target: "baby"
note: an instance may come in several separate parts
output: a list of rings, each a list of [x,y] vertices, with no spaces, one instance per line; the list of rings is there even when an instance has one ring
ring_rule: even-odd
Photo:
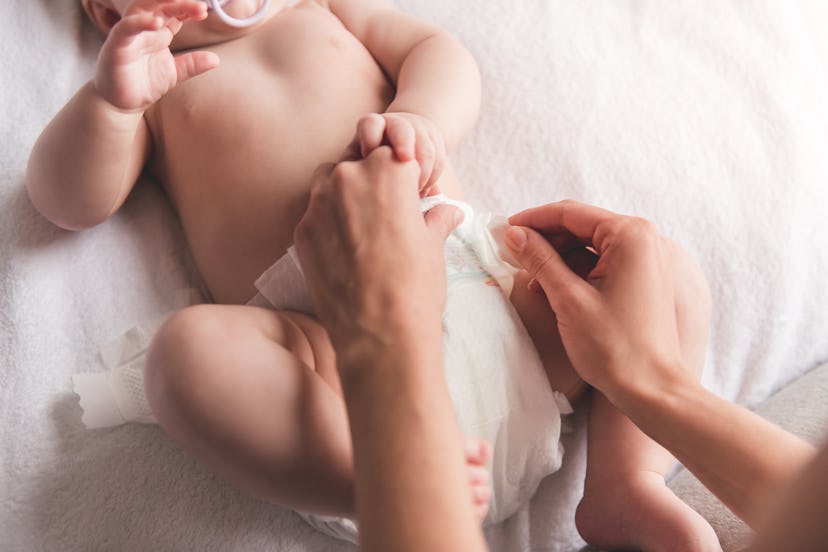
[[[253,283],[290,247],[293,230],[307,204],[312,173],[318,165],[339,159],[345,147],[363,156],[387,144],[401,161],[416,160],[420,167],[423,197],[439,191],[457,199],[461,189],[446,157],[474,124],[479,104],[479,80],[474,60],[459,43],[440,29],[399,12],[383,0],[226,1],[209,3],[192,0],[82,0],[93,23],[107,35],[93,80],[83,87],[46,128],[34,148],[27,173],[30,200],[45,217],[64,228],[77,230],[101,223],[120,208],[143,170],[159,181],[176,212],[213,303],[187,308],[171,316],[155,337],[146,360],[146,392],[154,413],[164,429],[202,462],[238,486],[268,500],[300,510],[346,517],[354,516],[350,438],[333,351],[324,329],[311,315],[247,304],[258,293]],[[707,523],[666,488],[663,477],[674,460],[623,417],[597,393],[592,400],[585,494],[575,518],[586,541],[601,547],[655,550],[717,550],[718,541]],[[535,343],[541,376],[573,403],[585,389],[568,363],[559,340],[548,334],[555,321],[545,302],[528,290],[526,274],[517,274],[511,298],[525,336]],[[472,442],[467,453],[473,498],[482,516],[489,496],[479,466],[488,462],[485,446]],[[492,438],[494,467],[509,439],[497,429]],[[518,480],[521,500],[527,500],[537,487],[538,477],[527,484]],[[686,353],[696,367],[703,363],[703,349],[690,347]],[[535,424],[559,428],[561,420],[536,418]],[[522,466],[500,466],[498,473],[522,473]],[[545,475],[557,468],[560,459],[552,460]],[[537,412],[558,412],[554,404]],[[462,242],[454,252],[465,259]],[[458,406],[461,422],[468,413]]]

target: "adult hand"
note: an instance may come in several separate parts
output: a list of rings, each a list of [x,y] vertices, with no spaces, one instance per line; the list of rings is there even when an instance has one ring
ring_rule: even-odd
[[[346,347],[369,340],[380,345],[399,336],[422,338],[424,343],[441,343],[441,317],[445,302],[445,274],[443,250],[445,239],[461,220],[462,214],[458,209],[447,205],[437,206],[424,215],[420,212],[418,186],[420,172],[417,162],[399,162],[390,147],[375,148],[363,161],[348,161],[333,165],[323,165],[315,173],[309,206],[294,234],[298,254],[307,278],[311,296],[320,318],[329,331],[335,347],[340,355]]]
[[[460,433],[443,372],[441,315],[445,304],[444,240],[459,221],[460,211],[448,206],[435,207],[424,216],[419,210],[419,164],[397,160],[391,148],[382,146],[373,150],[365,159],[320,167],[315,174],[309,205],[293,236],[317,313],[330,334],[336,355],[351,431],[354,454],[356,504],[362,550],[420,550],[482,550],[486,547],[474,512],[480,501],[469,500],[471,474],[464,459]],[[423,527],[444,527],[440,531],[423,534]]]
[[[695,264],[675,243],[660,235],[653,224],[640,218],[619,215],[599,208],[571,201],[564,201],[524,211],[510,218],[511,227],[507,232],[507,242],[515,255],[543,290],[557,318],[558,328],[568,356],[583,379],[600,390],[615,404],[630,393],[656,393],[672,384],[697,385],[689,369],[700,370],[703,358],[683,358],[680,341],[706,339],[709,298],[704,280]],[[584,248],[590,248],[597,256],[597,262],[576,274],[561,257],[583,259]],[[678,276],[687,280],[677,281]]]

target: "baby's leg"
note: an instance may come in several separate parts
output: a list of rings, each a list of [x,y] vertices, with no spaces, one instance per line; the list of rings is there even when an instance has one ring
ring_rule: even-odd
[[[675,496],[665,485],[664,476],[676,461],[671,454],[645,435],[601,394],[593,390],[588,433],[587,472],[584,497],[577,510],[576,521],[580,532],[588,543],[607,549],[626,549],[668,551],[721,551],[715,532],[703,518]],[[586,389],[568,359],[556,329],[556,320],[543,295],[525,290],[529,279],[527,273],[518,273],[511,299],[538,349],[552,388],[563,392],[573,404]],[[695,263],[683,251],[676,249],[674,256],[677,268],[686,278],[686,285],[676,293],[677,321],[683,357],[699,376],[703,367],[710,311],[709,296],[704,278]]]
[[[588,387],[574,369],[566,353],[557,330],[556,318],[543,294],[526,289],[530,278],[526,272],[522,271],[515,275],[514,285],[510,298],[530,336],[538,352],[552,389],[563,393],[572,405],[582,396]]]
[[[147,397],[160,424],[175,440],[210,469],[249,493],[288,507],[332,515],[354,516],[353,469],[349,429],[332,347],[323,328],[311,318],[293,313],[279,313],[262,308],[228,305],[200,305],[175,313],[160,330],[150,349],[146,372]]]
[[[223,305],[201,305],[178,312],[165,323],[151,346],[146,371],[147,396],[158,421],[167,432],[198,460],[233,484],[260,498],[288,507],[321,514],[354,517],[352,448],[333,349],[324,328],[312,318],[298,314],[243,306]],[[485,443],[468,438],[465,447],[473,506],[480,519],[486,514],[490,490],[485,465],[490,451]]]
[[[720,551],[721,547],[713,530],[705,519],[683,502],[665,485],[664,476],[675,463],[675,458],[666,450],[645,435],[601,394],[594,391],[591,406],[588,433],[587,469],[584,495],[576,514],[576,523],[583,538],[592,545],[609,549],[632,549],[648,551]],[[683,251],[676,249],[674,259],[686,280],[686,286],[676,292],[677,322],[683,357],[688,365],[700,376],[704,361],[710,312],[709,297],[704,279],[694,262]]]
[[[706,520],[676,496],[665,484],[664,476],[675,462],[674,457],[642,432],[601,394],[595,390],[591,404],[588,433],[587,468],[583,498],[576,511],[576,523],[580,534],[591,545],[609,550],[624,549],[649,551],[682,552],[722,551],[716,535]]]

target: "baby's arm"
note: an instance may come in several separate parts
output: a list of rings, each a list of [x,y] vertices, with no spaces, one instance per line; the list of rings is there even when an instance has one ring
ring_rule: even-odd
[[[328,7],[366,47],[378,62],[396,87],[396,97],[387,109],[387,113],[414,114],[408,121],[418,137],[434,132],[436,126],[436,142],[444,142],[444,149],[450,151],[460,142],[474,124],[478,114],[480,102],[480,81],[476,63],[468,51],[453,37],[441,29],[403,13],[393,7],[385,0],[327,0]],[[371,130],[377,128],[368,121],[359,126],[366,139],[371,142]],[[386,118],[388,127],[386,134],[390,133],[393,120]],[[439,150],[443,144],[428,144]],[[392,136],[385,136],[390,141],[394,147]]]
[[[151,138],[143,115],[145,110],[179,82],[215,67],[219,63],[215,55],[202,52],[193,52],[174,58],[169,49],[170,42],[185,20],[206,18],[206,5],[195,0],[137,0],[127,8],[122,18],[112,29],[101,51],[94,80],[84,86],[49,124],[36,143],[31,155],[27,171],[27,187],[32,202],[45,217],[61,227],[75,230],[95,225],[113,214],[124,202],[151,152]]]

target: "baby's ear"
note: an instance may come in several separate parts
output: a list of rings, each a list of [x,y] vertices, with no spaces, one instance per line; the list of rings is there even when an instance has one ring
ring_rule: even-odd
[[[112,5],[108,0],[82,0],[83,7],[91,21],[104,35],[108,34],[112,27],[121,19],[121,15]]]

